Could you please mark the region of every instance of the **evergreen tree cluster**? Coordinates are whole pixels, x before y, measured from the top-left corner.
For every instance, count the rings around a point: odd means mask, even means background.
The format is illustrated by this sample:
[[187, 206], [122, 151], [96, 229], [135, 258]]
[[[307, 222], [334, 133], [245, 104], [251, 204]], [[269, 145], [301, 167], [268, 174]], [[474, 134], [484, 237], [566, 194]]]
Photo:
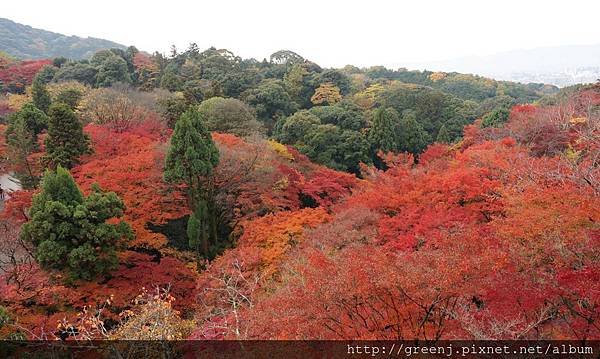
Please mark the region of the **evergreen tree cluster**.
[[41, 185], [41, 192], [34, 196], [30, 212], [31, 220], [23, 225], [21, 235], [23, 239], [34, 244], [36, 258], [43, 268], [63, 270], [73, 279], [91, 280], [116, 268], [118, 263], [117, 250], [124, 248], [126, 241], [133, 238], [133, 234], [129, 226], [122, 220], [116, 224], [107, 222], [110, 218], [118, 218], [123, 215], [124, 205], [114, 192], [103, 192], [97, 185], [93, 186], [92, 191], [88, 196], [84, 196], [67, 170], [60, 166], [54, 171], [48, 170], [44, 175]]

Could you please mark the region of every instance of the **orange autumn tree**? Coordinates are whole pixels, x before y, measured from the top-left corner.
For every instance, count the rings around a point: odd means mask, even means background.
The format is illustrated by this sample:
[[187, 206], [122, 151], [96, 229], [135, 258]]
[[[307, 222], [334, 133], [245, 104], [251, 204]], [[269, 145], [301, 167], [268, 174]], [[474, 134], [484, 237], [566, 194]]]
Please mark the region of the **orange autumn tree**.
[[286, 254], [305, 239], [306, 231], [328, 221], [330, 216], [321, 208], [296, 211], [286, 211], [249, 221], [244, 224], [244, 233], [237, 243], [236, 248], [230, 250], [213, 262], [199, 278], [198, 283], [200, 307], [196, 315], [201, 324], [193, 336], [200, 338], [221, 338], [225, 337], [244, 338], [246, 329], [235, 319], [245, 306], [252, 306], [255, 299], [252, 295], [264, 281], [273, 280], [279, 276], [282, 262]]

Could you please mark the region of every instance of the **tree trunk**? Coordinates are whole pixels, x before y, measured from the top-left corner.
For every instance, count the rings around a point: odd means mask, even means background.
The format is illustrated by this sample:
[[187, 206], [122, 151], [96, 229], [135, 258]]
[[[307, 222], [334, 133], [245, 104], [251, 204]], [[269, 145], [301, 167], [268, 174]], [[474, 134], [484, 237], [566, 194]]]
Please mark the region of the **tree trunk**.
[[209, 235], [207, 226], [207, 222], [205, 218], [202, 219], [202, 224], [201, 228], [202, 238], [201, 243], [204, 257], [207, 258], [209, 257]]

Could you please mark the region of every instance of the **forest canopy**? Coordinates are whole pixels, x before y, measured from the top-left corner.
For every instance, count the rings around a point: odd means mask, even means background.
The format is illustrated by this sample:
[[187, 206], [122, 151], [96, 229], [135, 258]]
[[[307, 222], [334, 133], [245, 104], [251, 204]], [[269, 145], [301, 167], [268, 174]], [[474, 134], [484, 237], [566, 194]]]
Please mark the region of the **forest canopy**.
[[0, 56], [0, 166], [20, 183], [21, 190], [3, 192], [0, 230], [0, 339], [386, 339], [429, 340], [452, 339], [600, 339], [599, 237], [600, 231], [600, 88], [598, 83], [562, 90], [543, 84], [519, 84], [466, 74], [369, 67], [324, 68], [294, 52], [283, 49], [262, 60], [242, 58], [225, 49], [210, 48], [203, 51], [193, 44], [183, 51], [148, 54], [131, 47], [100, 50], [85, 60], [61, 58], [28, 61]]

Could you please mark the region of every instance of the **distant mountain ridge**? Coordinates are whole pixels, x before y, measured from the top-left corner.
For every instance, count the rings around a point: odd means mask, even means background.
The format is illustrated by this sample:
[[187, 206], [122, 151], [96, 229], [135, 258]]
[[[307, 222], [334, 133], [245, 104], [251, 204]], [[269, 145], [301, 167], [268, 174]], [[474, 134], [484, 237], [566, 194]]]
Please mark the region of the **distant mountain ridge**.
[[115, 48], [126, 49], [126, 46], [107, 40], [89, 37], [85, 38], [74, 36], [68, 36], [48, 31], [17, 23], [8, 19], [0, 18], [0, 50], [12, 56], [22, 59], [37, 59], [59, 57], [64, 57], [74, 59], [83, 59], [91, 57], [98, 50], [110, 48]]
[[576, 45], [544, 47], [529, 49], [514, 50], [486, 56], [469, 56], [446, 61], [426, 62], [412, 65], [418, 68], [425, 68], [436, 71], [454, 71], [464, 73], [472, 73], [501, 80], [505, 80], [521, 82], [540, 82], [562, 86], [566, 86], [581, 83], [588, 83], [595, 82], [600, 76], [600, 43], [591, 45]]

